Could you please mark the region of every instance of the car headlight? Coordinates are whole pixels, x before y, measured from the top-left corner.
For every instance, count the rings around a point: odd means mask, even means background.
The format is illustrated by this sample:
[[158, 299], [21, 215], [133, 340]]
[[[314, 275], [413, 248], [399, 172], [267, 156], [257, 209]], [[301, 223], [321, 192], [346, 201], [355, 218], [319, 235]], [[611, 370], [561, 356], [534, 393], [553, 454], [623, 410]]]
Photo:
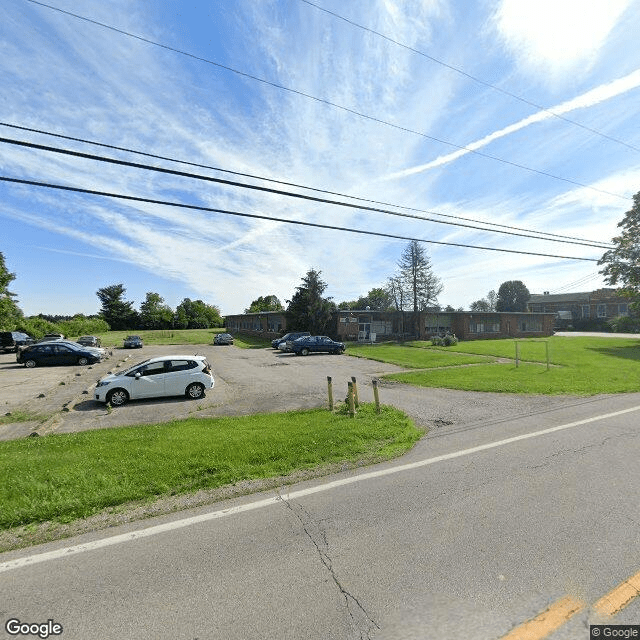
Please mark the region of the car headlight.
[[110, 383], [110, 381], [98, 381], [97, 386], [96, 384], [97, 389], [99, 387], [108, 386]]

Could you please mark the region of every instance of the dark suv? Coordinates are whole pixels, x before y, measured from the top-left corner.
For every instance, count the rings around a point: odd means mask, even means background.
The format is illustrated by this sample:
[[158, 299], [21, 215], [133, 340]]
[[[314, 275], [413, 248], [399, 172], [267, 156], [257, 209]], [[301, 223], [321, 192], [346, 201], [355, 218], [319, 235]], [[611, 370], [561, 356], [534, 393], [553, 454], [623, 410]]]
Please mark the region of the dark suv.
[[279, 349], [281, 344], [285, 344], [289, 341], [292, 341], [304, 336], [309, 336], [311, 332], [307, 331], [300, 332], [296, 332], [288, 333], [283, 336], [272, 341], [272, 347], [275, 349]]
[[19, 347], [29, 345], [34, 343], [34, 339], [26, 333], [14, 331], [15, 332], [0, 332], [0, 349], [6, 352], [9, 351], [17, 351]]

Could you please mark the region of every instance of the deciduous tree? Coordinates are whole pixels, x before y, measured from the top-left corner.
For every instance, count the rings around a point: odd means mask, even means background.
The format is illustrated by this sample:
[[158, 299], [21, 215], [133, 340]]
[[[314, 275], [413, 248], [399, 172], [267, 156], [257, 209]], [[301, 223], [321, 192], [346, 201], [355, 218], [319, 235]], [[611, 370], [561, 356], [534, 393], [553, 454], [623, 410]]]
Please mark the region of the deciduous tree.
[[174, 313], [170, 306], [166, 305], [164, 299], [157, 293], [147, 291], [145, 301], [141, 303], [139, 314], [141, 327], [147, 329], [161, 329], [170, 328], [173, 323]]
[[270, 311], [283, 311], [284, 307], [276, 295], [268, 295], [266, 296], [261, 296], [252, 302], [250, 306], [243, 313], [269, 312]]
[[500, 286], [497, 294], [496, 311], [503, 312], [525, 312], [527, 309], [527, 304], [530, 298], [530, 292], [523, 282], [518, 280], [504, 282]]
[[604, 275], [606, 282], [610, 285], [620, 285], [621, 293], [630, 299], [632, 308], [640, 312], [640, 191], [633, 196], [633, 207], [625, 213], [624, 218], [617, 224], [622, 233], [612, 239], [613, 248], [604, 253], [598, 264], [604, 266], [600, 273]]
[[3, 254], [0, 251], [0, 330], [4, 330], [8, 331], [15, 330], [18, 322], [23, 318], [23, 314], [17, 304], [16, 298], [16, 294], [11, 292], [8, 288], [10, 284], [15, 278], [15, 273], [11, 273], [6, 266]]

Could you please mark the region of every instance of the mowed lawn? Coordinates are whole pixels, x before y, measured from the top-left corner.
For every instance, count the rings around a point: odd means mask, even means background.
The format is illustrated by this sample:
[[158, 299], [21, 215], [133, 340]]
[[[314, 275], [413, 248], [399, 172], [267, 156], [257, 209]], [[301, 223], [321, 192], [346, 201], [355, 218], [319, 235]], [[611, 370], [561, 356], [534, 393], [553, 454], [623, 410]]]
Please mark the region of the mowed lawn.
[[372, 405], [361, 405], [354, 419], [347, 415], [343, 405], [337, 413], [321, 409], [225, 418], [194, 418], [164, 423], [95, 430], [0, 442], [0, 530], [45, 521], [67, 522], [133, 501], [147, 501], [159, 497], [215, 488], [248, 480], [281, 477], [302, 470], [331, 470], [331, 465], [348, 463], [357, 466], [389, 459], [408, 451], [425, 432], [400, 410], [384, 405], [378, 415]]
[[[453, 347], [433, 347], [430, 342], [415, 342], [402, 346], [396, 345], [395, 350], [403, 350], [403, 357], [385, 357], [389, 345], [356, 347], [358, 355], [405, 366], [424, 369], [420, 371], [387, 375], [385, 378], [418, 386], [448, 388], [462, 390], [512, 393], [593, 395], [603, 393], [640, 392], [640, 341], [636, 339], [617, 338], [563, 337], [553, 336], [543, 340], [489, 340], [461, 342]], [[443, 352], [452, 357], [481, 357], [485, 363], [472, 366], [457, 366], [441, 369]], [[515, 366], [516, 342], [519, 350], [519, 367]], [[550, 366], [547, 370], [546, 351], [547, 347]], [[496, 358], [509, 359], [508, 363], [498, 362]]]

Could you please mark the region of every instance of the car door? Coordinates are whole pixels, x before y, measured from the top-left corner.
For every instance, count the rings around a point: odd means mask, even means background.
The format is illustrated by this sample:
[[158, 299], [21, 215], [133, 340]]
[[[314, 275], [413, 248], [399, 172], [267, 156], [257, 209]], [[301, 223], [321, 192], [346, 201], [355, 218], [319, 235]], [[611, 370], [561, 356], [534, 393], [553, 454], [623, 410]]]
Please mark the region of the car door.
[[169, 364], [165, 380], [165, 389], [167, 395], [183, 395], [189, 383], [192, 379], [193, 375], [197, 370], [195, 361], [183, 359], [172, 359]]
[[57, 364], [56, 357], [57, 355], [54, 351], [52, 345], [48, 344], [40, 345], [32, 351], [30, 351], [25, 359], [28, 359], [29, 356], [36, 360], [38, 364], [44, 366]]
[[165, 365], [165, 361], [157, 361], [142, 365], [127, 375], [133, 378], [130, 387], [130, 398], [143, 398], [156, 397], [165, 395], [165, 380], [166, 374]]
[[50, 346], [54, 353], [54, 358], [55, 364], [63, 365], [67, 365], [76, 364], [78, 359], [78, 353], [65, 345], [59, 345], [55, 344]]

